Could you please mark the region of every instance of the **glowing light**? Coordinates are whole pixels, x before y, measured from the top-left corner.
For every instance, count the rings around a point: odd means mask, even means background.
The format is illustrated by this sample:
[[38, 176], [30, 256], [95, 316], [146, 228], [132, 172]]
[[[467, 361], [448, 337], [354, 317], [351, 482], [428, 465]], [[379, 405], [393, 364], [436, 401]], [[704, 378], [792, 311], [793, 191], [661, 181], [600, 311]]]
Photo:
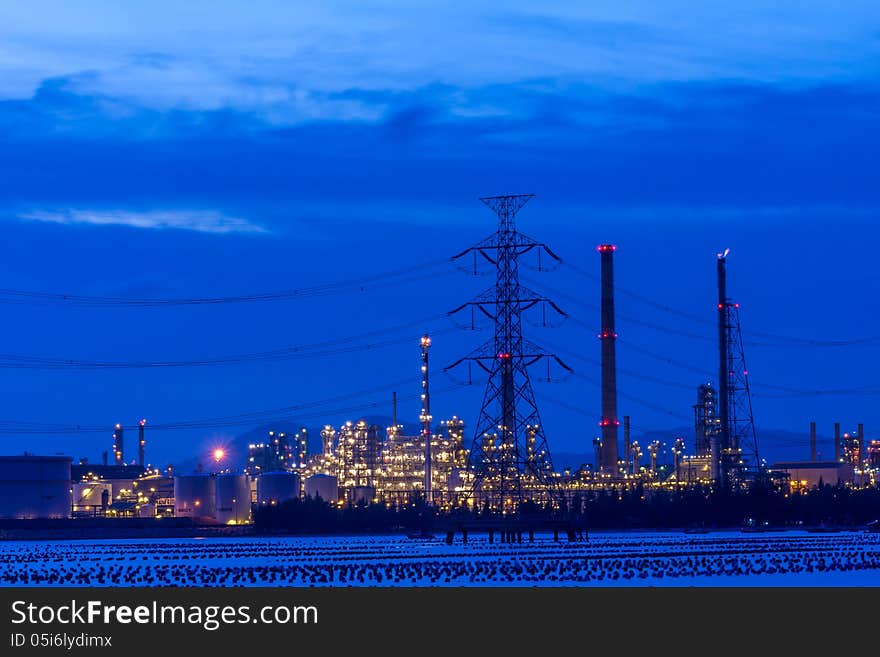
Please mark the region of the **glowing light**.
[[498, 358], [503, 360], [504, 359], [509, 359], [511, 356], [511, 354], [507, 352], [502, 352], [498, 354]]
[[213, 457], [215, 461], [219, 463], [226, 455], [225, 449], [219, 447], [213, 450]]

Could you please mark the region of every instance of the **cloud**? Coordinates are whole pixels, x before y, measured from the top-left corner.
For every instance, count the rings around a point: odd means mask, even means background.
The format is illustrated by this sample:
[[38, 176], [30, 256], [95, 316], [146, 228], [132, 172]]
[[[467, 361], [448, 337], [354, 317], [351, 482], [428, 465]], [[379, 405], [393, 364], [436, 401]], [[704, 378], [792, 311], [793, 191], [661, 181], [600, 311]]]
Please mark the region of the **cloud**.
[[379, 8], [349, 2], [342, 8], [329, 1], [274, 4], [255, 3], [178, 3], [159, 12], [152, 2], [113, 3], [97, 0], [87, 7], [34, 9], [39, 0], [5, 11], [0, 29], [0, 99], [28, 99], [46, 78], [66, 78], [78, 94], [111, 98], [122, 105], [147, 110], [215, 111], [224, 109], [253, 113], [279, 126], [312, 120], [373, 117], [371, 106], [332, 97], [350, 88], [412, 90], [439, 82], [470, 90], [493, 84], [518, 84], [535, 78], [589, 82], [612, 90], [662, 82], [731, 79], [785, 83], [875, 79], [880, 48], [874, 29], [880, 14], [877, 2], [850, 0], [844, 13], [822, 0], [778, 0], [774, 3], [744, 2], [736, 11], [693, 0], [682, 0], [677, 11], [650, 1], [573, 3], [549, 0], [536, 10], [533, 3], [505, 3], [503, 11], [481, 2], [452, 8], [444, 2], [385, 3]]
[[[667, 206], [677, 214], [681, 208], [880, 208], [880, 188], [876, 184], [876, 155], [880, 150], [880, 85], [829, 84], [794, 89], [732, 81], [651, 85], [629, 92], [612, 93], [586, 84], [565, 85], [549, 80], [533, 80], [528, 84], [492, 85], [475, 90], [437, 84], [410, 91], [351, 88], [339, 97], [385, 110], [377, 121], [317, 120], [279, 129], [252, 114], [232, 111], [106, 112], [106, 99], [75, 93], [61, 81], [48, 81], [34, 100], [0, 102], [0, 214], [14, 217], [21, 210], [49, 211], [54, 221], [75, 222], [57, 209], [124, 208], [216, 208], [249, 221], [232, 229], [254, 231], [253, 224], [280, 234], [335, 220], [368, 220], [408, 214], [417, 225], [429, 221], [421, 213], [469, 222], [468, 202], [482, 194], [524, 190], [539, 194], [543, 203], [585, 207], [631, 207], [640, 212]], [[179, 220], [149, 215], [149, 224], [207, 223], [215, 233], [220, 219], [189, 214]], [[771, 212], [782, 221], [786, 212]]]
[[177, 229], [216, 234], [245, 233], [266, 233], [266, 229], [245, 219], [213, 211], [164, 210], [154, 211], [103, 210], [76, 210], [54, 211], [36, 210], [17, 215], [20, 220], [72, 225], [123, 226], [150, 229]]

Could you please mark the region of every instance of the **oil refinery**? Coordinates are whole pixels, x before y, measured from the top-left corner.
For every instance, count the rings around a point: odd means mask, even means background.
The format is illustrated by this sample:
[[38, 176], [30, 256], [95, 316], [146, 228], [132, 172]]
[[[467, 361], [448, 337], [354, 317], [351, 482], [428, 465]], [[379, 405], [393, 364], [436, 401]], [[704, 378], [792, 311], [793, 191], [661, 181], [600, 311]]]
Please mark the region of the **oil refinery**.
[[673, 435], [640, 443], [632, 438], [630, 415], [619, 416], [617, 380], [614, 263], [617, 246], [605, 242], [598, 246], [600, 277], [600, 328], [597, 336], [601, 382], [594, 435], [585, 436], [584, 451], [593, 450], [594, 462], [567, 469], [555, 468], [528, 370], [539, 362], [565, 373], [573, 370], [560, 356], [544, 349], [523, 334], [523, 314], [539, 307], [544, 314], [567, 314], [554, 300], [520, 283], [520, 259], [531, 256], [555, 263], [561, 261], [551, 248], [518, 232], [514, 219], [532, 195], [481, 198], [497, 217], [497, 231], [452, 259], [490, 262], [494, 268], [495, 284], [448, 314], [468, 312], [490, 318], [494, 331], [491, 339], [443, 369], [448, 372], [465, 367], [486, 379], [483, 401], [472, 430], [459, 415], [449, 413], [437, 424], [431, 394], [431, 335], [412, 339], [418, 348], [420, 373], [418, 432], [408, 432], [398, 420], [396, 391], [390, 400], [391, 424], [383, 427], [362, 418], [320, 428], [320, 450], [310, 454], [308, 428], [296, 432], [268, 431], [263, 440], [249, 443], [245, 463], [232, 463], [221, 447], [211, 454], [212, 467], [185, 474], [150, 466], [146, 460], [146, 418], [129, 426], [138, 430], [137, 459], [126, 460], [125, 425], [117, 422], [112, 431], [112, 464], [105, 451], [102, 464], [74, 463], [68, 456], [0, 456], [0, 518], [185, 517], [197, 523], [235, 525], [251, 523], [255, 509], [311, 496], [339, 506], [377, 504], [400, 508], [420, 502], [442, 512], [462, 507], [514, 514], [526, 503], [551, 508], [581, 504], [603, 493], [639, 488], [649, 496], [653, 490], [701, 487], [718, 491], [746, 490], [756, 482], [769, 482], [791, 494], [804, 493], [824, 483], [859, 488], [877, 486], [880, 479], [880, 440], [867, 440], [862, 423], [851, 433], [834, 426], [834, 458], [822, 460], [817, 452], [815, 423], [810, 424], [809, 459], [768, 464], [760, 456], [737, 302], [728, 296], [727, 250], [717, 253], [717, 380], [695, 384], [693, 437]]

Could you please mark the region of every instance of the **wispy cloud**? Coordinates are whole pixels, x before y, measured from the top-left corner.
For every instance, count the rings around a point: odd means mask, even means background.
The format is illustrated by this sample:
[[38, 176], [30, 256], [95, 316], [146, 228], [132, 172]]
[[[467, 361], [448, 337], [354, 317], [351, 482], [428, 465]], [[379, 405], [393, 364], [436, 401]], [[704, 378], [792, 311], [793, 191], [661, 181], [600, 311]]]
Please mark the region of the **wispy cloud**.
[[248, 220], [214, 211], [165, 210], [147, 211], [113, 210], [36, 210], [18, 214], [20, 220], [71, 225], [125, 226], [148, 229], [177, 229], [216, 234], [243, 233], [267, 233], [265, 228]]

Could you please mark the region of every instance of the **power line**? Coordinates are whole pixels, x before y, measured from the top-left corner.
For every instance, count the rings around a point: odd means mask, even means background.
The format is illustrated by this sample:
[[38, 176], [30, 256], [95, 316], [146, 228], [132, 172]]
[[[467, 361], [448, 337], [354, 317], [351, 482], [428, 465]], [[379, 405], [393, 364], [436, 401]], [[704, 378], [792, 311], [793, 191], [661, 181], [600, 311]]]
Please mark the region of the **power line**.
[[[411, 378], [402, 381], [331, 397], [321, 400], [265, 410], [247, 412], [233, 415], [150, 424], [150, 431], [167, 431], [187, 429], [198, 429], [246, 426], [263, 421], [278, 420], [280, 415], [296, 413], [296, 420], [300, 420], [378, 408], [388, 404], [388, 400], [365, 402], [327, 408], [320, 407], [383, 392], [391, 391], [403, 386], [416, 387], [418, 380]], [[57, 424], [49, 424], [7, 420], [1, 420], [0, 425], [0, 435], [46, 435], [100, 433], [108, 431], [107, 425]], [[420, 399], [420, 392], [398, 397], [403, 400]], [[434, 391], [442, 394], [457, 389], [459, 386], [450, 386]], [[123, 427], [135, 429], [135, 425]]]
[[[854, 387], [830, 389], [817, 389], [801, 388], [768, 383], [751, 381], [750, 385], [755, 388], [777, 391], [781, 394], [768, 394], [762, 392], [756, 395], [762, 399], [775, 398], [785, 398], [819, 396], [852, 395], [859, 395], [872, 396], [880, 393], [880, 384], [869, 384]], [[625, 340], [618, 338], [618, 342], [623, 344], [625, 349], [629, 349], [648, 356], [671, 366], [699, 374], [706, 380], [712, 380], [716, 375], [707, 371], [657, 353], [633, 343], [629, 340]], [[639, 375], [649, 381], [649, 375]], [[673, 384], [678, 386], [684, 384]]]
[[[626, 376], [640, 380], [651, 382], [671, 387], [693, 390], [694, 386], [692, 384], [672, 381], [625, 368], [617, 367], [617, 372]], [[558, 351], [563, 355], [597, 366], [601, 366], [601, 360], [577, 353], [565, 350], [544, 340], [544, 344]]]
[[[436, 269], [439, 265], [450, 262], [447, 257], [373, 275], [313, 286], [269, 292], [262, 292], [238, 295], [205, 297], [157, 298], [106, 296], [100, 296], [0, 288], [0, 303], [11, 304], [44, 303], [56, 303], [90, 307], [160, 307], [214, 305], [282, 301], [355, 291], [368, 285], [374, 288], [420, 281], [438, 276], [438, 272], [426, 273], [426, 270]], [[418, 272], [418, 276], [403, 277]], [[380, 286], [381, 281], [387, 281]]]
[[[872, 396], [880, 393], [880, 384], [871, 384], [855, 387], [832, 389], [812, 389], [784, 386], [762, 382], [751, 382], [752, 388], [775, 390], [785, 394], [769, 394], [761, 393], [757, 396], [764, 398], [780, 398], [845, 395], [850, 394]], [[715, 375], [707, 370], [689, 365], [637, 345], [628, 340], [618, 337], [618, 344], [658, 360], [668, 365], [699, 374], [703, 378], [711, 380]], [[692, 388], [691, 385], [671, 381], [621, 368], [617, 369], [621, 373], [641, 379], [673, 387]], [[630, 321], [661, 331], [691, 338], [710, 340], [714, 339], [663, 327], [623, 316]], [[599, 307], [560, 292], [552, 291], [558, 296], [565, 298], [572, 302], [595, 310]], [[592, 326], [569, 313], [566, 319], [589, 330], [593, 330]], [[575, 355], [575, 358], [585, 359], [593, 364], [598, 364], [597, 360]], [[763, 343], [745, 343], [751, 346], [760, 345]]]
[[[667, 305], [633, 291], [627, 289], [615, 284], [614, 288], [616, 292], [621, 293], [643, 303], [665, 312], [696, 322], [714, 326], [715, 322], [705, 317], [684, 311]], [[566, 260], [562, 260], [562, 264], [579, 274], [594, 281], [600, 282], [600, 277], [588, 272]]]
[[[747, 330], [748, 335], [775, 342], [769, 344], [765, 342], [747, 342], [747, 346], [764, 347], [841, 347], [880, 344], [880, 335], [843, 339], [822, 339], [808, 338], [751, 330]], [[691, 322], [714, 326], [715, 322], [707, 317], [688, 312], [656, 301], [631, 290], [615, 285], [615, 290], [635, 300], [672, 315], [684, 318]], [[560, 262], [573, 271], [585, 277], [595, 281], [600, 281], [599, 277], [566, 260]], [[649, 326], [653, 328], [660, 328], [655, 326]]]
[[[618, 395], [622, 398], [649, 409], [680, 419], [685, 419], [690, 422], [692, 419], [663, 406], [654, 403], [635, 395], [620, 391], [618, 391]], [[584, 379], [595, 385], [598, 385], [595, 380], [578, 372], [574, 372], [573, 376]]]
[[[441, 314], [379, 330], [374, 330], [363, 334], [297, 346], [292, 346], [271, 350], [200, 359], [141, 361], [103, 361], [68, 358], [56, 358], [11, 354], [0, 354], [0, 369], [82, 370], [97, 369], [135, 369], [225, 365], [248, 362], [281, 361], [325, 357], [358, 351], [378, 349], [408, 341], [412, 337], [391, 338], [367, 344], [353, 344], [361, 340], [416, 327], [424, 327], [425, 324], [446, 317]], [[443, 329], [435, 329], [433, 333], [442, 334], [454, 331], [454, 326]]]
[[[621, 319], [627, 322], [657, 331], [682, 337], [699, 340], [712, 342], [715, 338], [709, 335], [699, 334], [672, 328], [648, 322], [642, 319], [622, 314], [618, 312], [616, 318]], [[523, 279], [536, 289], [544, 294], [551, 294], [567, 300], [567, 301], [588, 309], [595, 310], [599, 309], [598, 305], [589, 303], [578, 297], [560, 291], [530, 280], [524, 277]], [[583, 325], [589, 328], [589, 325], [585, 324]]]
[[670, 366], [689, 371], [698, 374], [705, 379], [711, 379], [718, 373], [712, 373], [699, 367], [693, 366], [657, 353], [633, 343], [627, 339], [618, 338], [618, 342], [624, 345], [625, 350], [627, 348], [660, 361]]

